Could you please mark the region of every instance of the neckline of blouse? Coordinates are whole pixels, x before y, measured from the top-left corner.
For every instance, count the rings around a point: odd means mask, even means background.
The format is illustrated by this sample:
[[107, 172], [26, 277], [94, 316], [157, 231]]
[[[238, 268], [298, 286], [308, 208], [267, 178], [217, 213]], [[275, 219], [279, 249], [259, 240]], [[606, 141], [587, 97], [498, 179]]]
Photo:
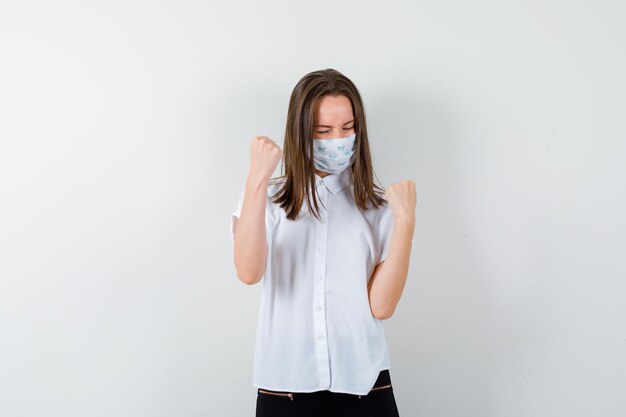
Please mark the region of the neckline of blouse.
[[333, 195], [337, 193], [350, 183], [350, 170], [351, 169], [347, 168], [337, 174], [330, 174], [324, 177], [322, 177], [315, 173], [316, 183], [318, 187], [323, 183]]

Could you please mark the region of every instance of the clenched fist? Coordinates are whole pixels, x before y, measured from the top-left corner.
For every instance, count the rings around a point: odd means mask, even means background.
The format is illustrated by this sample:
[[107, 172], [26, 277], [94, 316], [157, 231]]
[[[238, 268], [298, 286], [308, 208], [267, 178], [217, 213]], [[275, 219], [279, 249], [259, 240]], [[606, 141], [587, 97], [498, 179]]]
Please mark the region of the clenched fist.
[[251, 142], [250, 149], [250, 170], [249, 175], [256, 177], [264, 181], [269, 181], [283, 155], [283, 153], [281, 149], [273, 140], [266, 136], [254, 136]]
[[394, 219], [409, 219], [414, 218], [416, 207], [416, 191], [415, 182], [412, 180], [404, 180], [391, 185], [385, 191], [385, 196], [389, 203]]

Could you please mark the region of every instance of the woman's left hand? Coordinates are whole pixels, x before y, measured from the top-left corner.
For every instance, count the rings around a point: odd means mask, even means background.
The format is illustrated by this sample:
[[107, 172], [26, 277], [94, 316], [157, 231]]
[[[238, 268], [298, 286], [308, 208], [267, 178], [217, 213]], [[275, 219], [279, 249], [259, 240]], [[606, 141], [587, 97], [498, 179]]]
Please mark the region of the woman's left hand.
[[416, 202], [416, 188], [414, 180], [403, 180], [391, 185], [385, 191], [385, 196], [389, 202], [392, 213], [395, 220], [410, 220], [415, 218]]

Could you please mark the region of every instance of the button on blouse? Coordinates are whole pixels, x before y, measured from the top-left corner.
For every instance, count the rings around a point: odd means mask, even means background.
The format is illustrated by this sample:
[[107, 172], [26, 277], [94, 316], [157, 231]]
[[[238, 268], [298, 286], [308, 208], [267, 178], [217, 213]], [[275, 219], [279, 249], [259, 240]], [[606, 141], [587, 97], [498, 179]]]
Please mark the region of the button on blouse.
[[[265, 272], [261, 281], [262, 286], [257, 326], [254, 358], [253, 387], [273, 390], [296, 392], [311, 392], [321, 390], [363, 395], [367, 394], [373, 386], [381, 370], [390, 369], [390, 360], [382, 321], [375, 318], [370, 309], [367, 286], [375, 266], [386, 258], [393, 226], [393, 217], [388, 205], [361, 211], [354, 201], [353, 187], [349, 168], [339, 173], [321, 177], [316, 174], [316, 189], [319, 195], [321, 220], [309, 213], [305, 202], [301, 210], [300, 218], [295, 221], [287, 219], [285, 211], [270, 200], [282, 184], [284, 178], [270, 180], [265, 217], [268, 252]], [[230, 229], [233, 240], [243, 201], [245, 189], [240, 193], [236, 210], [232, 213]]]

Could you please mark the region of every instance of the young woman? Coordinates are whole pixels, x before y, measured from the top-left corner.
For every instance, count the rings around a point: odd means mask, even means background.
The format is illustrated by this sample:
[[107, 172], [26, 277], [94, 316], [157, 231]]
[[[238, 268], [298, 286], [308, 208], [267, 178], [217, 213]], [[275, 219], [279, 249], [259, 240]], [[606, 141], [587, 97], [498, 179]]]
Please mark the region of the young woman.
[[[399, 416], [390, 377], [390, 360], [382, 322], [391, 317], [400, 299], [407, 277], [415, 223], [416, 193], [413, 180], [403, 180], [384, 190], [374, 183], [364, 108], [359, 92], [352, 82], [337, 70], [327, 69], [308, 73], [297, 83], [290, 98], [283, 152], [269, 137], [257, 136], [251, 142], [250, 154], [251, 160], [247, 180], [231, 219], [231, 231], [234, 242], [234, 262], [238, 278], [246, 284], [263, 283], [256, 335], [253, 384], [257, 389], [256, 417], [309, 416]], [[282, 158], [285, 175], [270, 178]]]

